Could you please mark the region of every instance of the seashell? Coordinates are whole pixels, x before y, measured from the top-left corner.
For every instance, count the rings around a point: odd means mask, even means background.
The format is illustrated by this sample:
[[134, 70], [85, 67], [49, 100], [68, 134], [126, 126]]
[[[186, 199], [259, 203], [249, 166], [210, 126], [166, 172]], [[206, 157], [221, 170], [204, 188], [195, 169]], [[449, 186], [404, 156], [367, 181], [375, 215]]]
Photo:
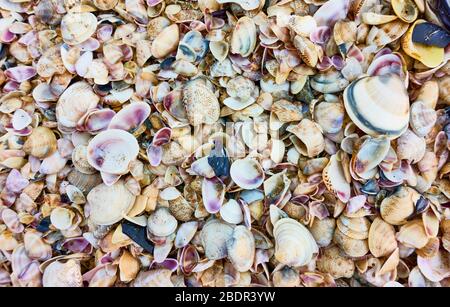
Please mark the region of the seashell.
[[386, 54], [375, 58], [369, 66], [366, 73], [372, 76], [380, 75], [395, 74], [402, 78], [404, 78], [403, 64], [401, 58], [395, 54]]
[[407, 160], [412, 164], [416, 163], [422, 159], [425, 154], [426, 146], [425, 139], [418, 136], [415, 133], [408, 129], [397, 139], [397, 147], [396, 152], [399, 160]]
[[337, 228], [336, 229], [334, 235], [333, 240], [348, 256], [353, 257], [361, 257], [367, 254], [369, 250], [367, 240], [360, 240], [351, 238], [345, 235]]
[[364, 217], [355, 218], [351, 218], [341, 215], [336, 222], [337, 229], [339, 229], [342, 234], [353, 239], [362, 240], [367, 239], [369, 235], [370, 222]]
[[228, 257], [236, 270], [240, 272], [245, 272], [249, 270], [252, 266], [254, 261], [255, 255], [255, 239], [251, 231], [244, 226], [240, 225], [235, 227], [231, 236], [226, 243]]
[[290, 183], [291, 185], [291, 180], [287, 176], [285, 171], [279, 173], [272, 176], [264, 181], [264, 185], [265, 205], [273, 205], [278, 206], [285, 196], [289, 189]]
[[416, 101], [422, 101], [426, 106], [430, 108], [435, 109], [437, 103], [439, 98], [439, 83], [435, 80], [430, 80], [425, 82], [419, 90], [418, 95], [416, 99]]
[[331, 244], [335, 229], [336, 225], [335, 219], [331, 218], [325, 218], [321, 220], [319, 219], [314, 219], [313, 223], [309, 229], [311, 233], [319, 247], [325, 247]]
[[385, 75], [381, 76], [364, 77], [353, 82], [344, 90], [344, 103], [346, 111], [354, 123], [362, 130], [366, 133], [372, 136], [386, 135], [390, 139], [396, 138], [405, 132], [408, 126], [409, 112], [409, 98], [405, 89], [403, 83], [399, 77], [395, 75]]
[[361, 16], [364, 23], [368, 25], [379, 25], [383, 24], [388, 23], [397, 19], [397, 15], [385, 15], [379, 14], [372, 12], [363, 12]]
[[121, 220], [131, 209], [135, 201], [135, 196], [127, 189], [123, 180], [120, 180], [110, 186], [103, 184], [97, 186], [88, 193], [87, 198], [90, 208], [90, 218], [95, 225], [111, 225]]
[[275, 256], [276, 260], [285, 265], [296, 267], [308, 264], [313, 258], [314, 254], [318, 253], [318, 247], [313, 237], [306, 227], [291, 218], [282, 218], [275, 223], [273, 233], [275, 240]]
[[125, 250], [119, 260], [119, 262], [120, 280], [124, 282], [129, 282], [133, 280], [137, 275], [139, 271], [140, 267], [140, 264], [138, 260], [134, 257], [127, 251]]
[[77, 146], [73, 149], [72, 156], [72, 161], [74, 165], [75, 168], [80, 172], [84, 174], [90, 175], [95, 173], [96, 169], [91, 166], [88, 161], [87, 156], [87, 146], [81, 144]]
[[190, 124], [195, 126], [202, 124], [213, 124], [219, 119], [220, 113], [220, 108], [219, 103], [215, 95], [207, 87], [202, 85], [197, 82], [189, 82], [183, 89], [183, 103], [185, 106], [188, 119]]
[[443, 246], [445, 250], [449, 251], [450, 249], [450, 220], [446, 220], [442, 221], [440, 226], [442, 233], [442, 246]]
[[322, 102], [314, 107], [314, 120], [319, 124], [322, 129], [324, 133], [332, 133], [330, 134], [338, 133], [342, 129], [345, 112], [343, 104], [337, 103]]
[[426, 22], [427, 23], [421, 23], [416, 25], [413, 31], [412, 40], [416, 43], [420, 43], [429, 46], [434, 46], [444, 48], [450, 43], [450, 36], [448, 32], [435, 24]]
[[51, 129], [42, 126], [34, 128], [32, 134], [28, 137], [23, 146], [23, 151], [28, 154], [40, 159], [48, 157], [56, 151], [57, 147], [57, 141], [55, 135]]
[[4, 230], [4, 231], [0, 233], [0, 249], [4, 250], [5, 251], [13, 251], [15, 248], [19, 246], [19, 243], [12, 232], [10, 231]]
[[168, 269], [152, 269], [154, 270], [141, 271], [133, 282], [133, 287], [175, 287], [171, 280], [172, 271]]
[[174, 243], [175, 241], [175, 247], [178, 248], [182, 248], [188, 245], [191, 240], [193, 239], [197, 231], [198, 227], [198, 222], [194, 221], [190, 221], [192, 222], [188, 222], [181, 224], [177, 231], [176, 237]]
[[363, 178], [368, 179], [372, 176], [367, 177], [365, 174], [369, 172], [380, 164], [386, 156], [390, 148], [390, 142], [386, 136], [382, 136], [377, 138], [369, 138], [362, 144], [360, 149], [356, 155], [354, 161], [354, 172]]
[[77, 45], [85, 41], [92, 36], [95, 32], [97, 28], [97, 19], [95, 15], [87, 12], [81, 13], [68, 13], [62, 18], [61, 25], [61, 32], [64, 42], [70, 45]]
[[321, 72], [317, 74], [310, 80], [310, 84], [313, 89], [319, 92], [327, 94], [339, 92], [345, 89], [349, 83], [347, 79], [338, 71], [334, 70], [329, 70], [325, 72]]
[[231, 49], [230, 50], [232, 53], [241, 55], [243, 57], [248, 57], [252, 53], [256, 46], [256, 27], [254, 22], [250, 17], [244, 16], [239, 19], [236, 24], [232, 33], [230, 44]]
[[289, 267], [286, 266], [281, 269], [273, 273], [272, 280], [274, 288], [275, 287], [296, 287], [300, 285], [300, 279], [299, 275], [297, 271]]
[[421, 273], [429, 280], [433, 282], [438, 282], [450, 276], [449, 253], [440, 250], [434, 257], [428, 258], [424, 258], [420, 256], [417, 257], [417, 263]]
[[341, 54], [346, 55], [350, 48], [353, 43], [356, 42], [357, 34], [357, 26], [355, 22], [351, 21], [339, 21], [334, 25], [333, 32], [333, 37], [337, 46], [340, 50]]
[[236, 225], [242, 223], [244, 219], [243, 217], [243, 213], [241, 207], [237, 201], [233, 199], [231, 199], [223, 205], [220, 209], [220, 215], [223, 220], [231, 224], [235, 224]]
[[401, 226], [399, 231], [397, 234], [397, 240], [404, 245], [408, 247], [411, 247], [419, 249], [424, 247], [428, 241], [428, 237], [425, 231], [423, 223], [421, 220], [413, 220], [406, 223], [405, 225]]
[[32, 120], [31, 116], [25, 111], [21, 109], [17, 109], [14, 113], [12, 118], [11, 121], [12, 127], [16, 130], [20, 130], [24, 129], [29, 125], [31, 124]]
[[394, 12], [398, 17], [400, 19], [405, 22], [410, 23], [414, 22], [417, 18], [419, 12], [418, 8], [413, 0], [392, 0], [391, 3]]
[[119, 175], [127, 173], [129, 169], [130, 162], [134, 160], [137, 156], [139, 151], [139, 146], [134, 136], [125, 131], [116, 129], [108, 129], [110, 130], [103, 131], [94, 137], [89, 143], [87, 147], [87, 158], [90, 165], [99, 171], [110, 174]]
[[254, 10], [260, 7], [261, 1], [257, 0], [217, 0], [217, 3], [222, 4], [229, 3], [233, 3], [237, 4], [245, 10], [248, 11]]
[[339, 20], [345, 19], [349, 9], [350, 5], [350, 1], [346, 0], [330, 0], [321, 5], [319, 9], [315, 12], [313, 16], [316, 21], [318, 26], [327, 26], [331, 27]]
[[406, 223], [406, 219], [411, 216], [414, 212], [415, 204], [418, 200], [421, 195], [411, 188], [407, 187], [400, 187], [395, 193], [387, 197], [381, 202], [380, 209], [380, 213], [383, 220], [392, 225], [402, 225]]
[[301, 55], [302, 60], [309, 66], [314, 68], [317, 64], [319, 59], [318, 49], [317, 51], [315, 44], [308, 39], [308, 38], [300, 36], [301, 35], [296, 35], [294, 39], [294, 45], [299, 51]]
[[342, 163], [338, 160], [336, 155], [332, 155], [328, 164], [324, 169], [322, 174], [323, 180], [328, 190], [336, 195], [341, 201], [345, 203], [349, 201], [351, 192], [349, 183], [346, 180], [343, 168]]
[[96, 174], [90, 174], [90, 175], [82, 173], [75, 169], [73, 171], [68, 174], [67, 179], [69, 182], [78, 188], [84, 193], [88, 193], [95, 187], [101, 183], [102, 183], [102, 179], [100, 175], [98, 173]]
[[56, 151], [56, 152], [49, 156], [44, 159], [41, 164], [39, 170], [40, 173], [48, 175], [55, 174], [61, 171], [64, 167], [66, 165], [67, 159], [63, 158], [59, 152], [60, 151]]
[[24, 247], [28, 256], [33, 259], [44, 261], [50, 259], [52, 255], [52, 249], [51, 245], [46, 243], [42, 238], [42, 234], [37, 231], [33, 230], [28, 230], [24, 235]]
[[368, 243], [369, 249], [371, 253], [374, 257], [382, 257], [390, 255], [397, 247], [397, 243], [395, 235], [395, 230], [393, 226], [385, 222], [382, 218], [377, 217], [372, 223], [370, 227], [368, 239]]
[[435, 237], [431, 238], [430, 237], [427, 243], [423, 248], [419, 249], [416, 251], [417, 255], [422, 257], [425, 258], [429, 258], [433, 257], [438, 253], [440, 245], [440, 241], [439, 238]]
[[282, 99], [277, 101], [273, 103], [271, 107], [271, 111], [276, 114], [278, 119], [282, 122], [287, 122], [300, 121], [303, 117], [303, 115], [301, 111], [301, 106], [293, 103], [287, 100]]
[[412, 38], [415, 26], [422, 23], [427, 21], [420, 19], [414, 22], [414, 23], [402, 38], [401, 43], [403, 51], [408, 55], [413, 58], [419, 61], [426, 66], [432, 68], [436, 67], [441, 64], [444, 60], [444, 48], [433, 46], [429, 46], [422, 44], [413, 42]]
[[75, 214], [73, 211], [66, 208], [60, 207], [58, 207], [51, 211], [50, 220], [51, 222], [54, 227], [59, 230], [67, 230], [72, 227], [75, 218]]
[[232, 237], [233, 233], [233, 227], [220, 221], [216, 219], [212, 219], [207, 221], [202, 230], [200, 234], [202, 245], [205, 251], [205, 255], [208, 259], [213, 260], [223, 259], [223, 258], [227, 257], [227, 241]]
[[147, 223], [147, 230], [152, 234], [159, 237], [165, 237], [170, 235], [175, 232], [177, 227], [178, 223], [174, 216], [171, 215], [170, 211], [166, 208], [160, 207], [154, 212], [149, 216]]
[[292, 30], [298, 35], [300, 35], [304, 37], [309, 37], [317, 27], [317, 24], [315, 19], [311, 16], [303, 16], [291, 15], [289, 18], [289, 23], [288, 21], [287, 27]]
[[212, 54], [217, 61], [222, 62], [227, 58], [229, 50], [229, 45], [227, 42], [223, 41], [219, 41], [215, 42], [216, 41], [210, 41], [209, 44], [209, 48]]
[[318, 155], [324, 150], [325, 146], [325, 142], [319, 125], [312, 121], [308, 119], [303, 119], [300, 123], [294, 126], [289, 126], [286, 130], [294, 134], [296, 138], [294, 144], [297, 150], [302, 154], [309, 157], [313, 157]]
[[149, 116], [151, 112], [150, 106], [146, 103], [140, 102], [136, 102], [128, 105], [121, 109], [111, 120], [109, 124], [108, 129], [119, 129], [132, 132], [140, 127], [143, 123]]
[[379, 27], [373, 26], [369, 32], [367, 36], [366, 41], [368, 45], [374, 45], [378, 47], [382, 47], [395, 41], [402, 37], [408, 29], [409, 24], [397, 19], [390, 22], [382, 24]]
[[24, 225], [20, 223], [20, 220], [18, 214], [14, 211], [8, 208], [6, 208], [1, 211], [1, 218], [3, 222], [10, 231], [14, 233], [21, 233], [24, 229]]
[[263, 183], [265, 176], [264, 172], [260, 164], [256, 160], [250, 158], [235, 160], [231, 165], [230, 171], [230, 175], [233, 181], [240, 187], [247, 190], [255, 189]]
[[34, 77], [37, 73], [35, 68], [28, 66], [18, 66], [7, 69], [4, 73], [7, 78], [18, 83], [21, 83], [26, 81]]
[[82, 81], [73, 84], [65, 90], [58, 100], [56, 107], [56, 116], [59, 124], [69, 129], [75, 128], [79, 120], [90, 110], [95, 108], [99, 101], [99, 97], [94, 92], [92, 88], [88, 83]]
[[42, 280], [44, 287], [83, 287], [83, 277], [82, 279], [80, 264], [75, 260], [71, 259], [64, 263], [59, 261], [55, 261], [49, 264], [45, 269], [43, 273]]
[[210, 179], [208, 178], [204, 178], [202, 184], [202, 193], [203, 203], [205, 208], [208, 212], [213, 214], [218, 213], [223, 203], [225, 195], [225, 186], [219, 178], [215, 177]]
[[93, 0], [93, 3], [98, 9], [103, 10], [110, 10], [116, 7], [118, 0]]
[[157, 35], [153, 41], [151, 48], [152, 55], [156, 58], [163, 58], [165, 57], [177, 49], [179, 41], [179, 29], [177, 24], [173, 24], [167, 27], [166, 27]]
[[419, 137], [423, 137], [427, 135], [431, 131], [435, 124], [437, 119], [436, 111], [431, 108], [426, 106], [424, 102], [420, 101], [416, 101], [411, 105], [410, 112], [410, 122], [411, 128]]
[[355, 267], [353, 260], [347, 258], [341, 255], [339, 248], [333, 245], [332, 247], [324, 249], [323, 254], [321, 254], [317, 261], [317, 266], [318, 270], [325, 273], [329, 273], [332, 277], [336, 279], [341, 278], [350, 278], [354, 275]]

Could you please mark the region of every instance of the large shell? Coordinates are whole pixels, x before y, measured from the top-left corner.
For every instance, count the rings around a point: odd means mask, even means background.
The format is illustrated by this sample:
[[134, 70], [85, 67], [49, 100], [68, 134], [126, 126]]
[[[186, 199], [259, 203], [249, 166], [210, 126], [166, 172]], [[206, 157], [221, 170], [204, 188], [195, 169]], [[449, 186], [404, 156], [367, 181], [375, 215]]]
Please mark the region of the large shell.
[[64, 263], [59, 261], [55, 261], [48, 265], [45, 269], [43, 273], [43, 279], [42, 279], [44, 287], [83, 287], [83, 281], [81, 273], [81, 269], [80, 264], [75, 260], [71, 259]]
[[46, 127], [39, 126], [34, 129], [32, 133], [27, 139], [24, 144], [23, 149], [26, 153], [31, 155], [37, 158], [42, 159], [47, 157], [51, 155], [56, 151], [57, 145], [57, 141], [55, 135], [52, 130]]
[[85, 12], [83, 13], [69, 13], [64, 16], [61, 22], [61, 33], [64, 40], [67, 44], [72, 45], [76, 45], [81, 43], [85, 41], [92, 36], [95, 32], [97, 28], [97, 19], [95, 15], [91, 13]]
[[425, 231], [425, 228], [422, 220], [417, 219], [415, 220], [409, 221], [404, 225], [402, 226], [397, 234], [397, 240], [405, 246], [418, 249], [423, 248], [427, 244], [429, 239]]
[[284, 218], [277, 221], [274, 226], [273, 232], [275, 240], [275, 258], [281, 263], [291, 266], [302, 266], [307, 264], [312, 260], [314, 255], [318, 252], [318, 247], [313, 237], [306, 227], [291, 218]]
[[132, 207], [136, 198], [127, 188], [123, 180], [120, 180], [111, 186], [101, 184], [92, 189], [86, 197], [90, 207], [90, 218], [92, 222], [98, 225], [111, 225], [121, 220], [128, 212]]
[[186, 109], [187, 116], [190, 124], [195, 126], [202, 124], [214, 124], [219, 119], [220, 113], [220, 108], [218, 100], [214, 93], [205, 86], [197, 82], [189, 82], [183, 89], [183, 102]]
[[382, 257], [390, 255], [397, 247], [397, 241], [395, 235], [395, 230], [393, 226], [385, 222], [382, 218], [377, 217], [372, 223], [370, 227], [368, 241], [369, 249], [373, 256], [378, 257]]
[[227, 251], [228, 257], [236, 269], [240, 272], [246, 272], [252, 267], [255, 255], [255, 239], [251, 231], [244, 226], [240, 225], [235, 227], [232, 234], [231, 238], [226, 243], [227, 247]]
[[200, 234], [202, 244], [204, 248], [205, 252], [205, 256], [209, 259], [213, 260], [222, 259], [227, 257], [227, 242], [231, 237], [233, 233], [233, 227], [216, 219], [212, 219], [207, 222], [204, 226]]
[[231, 37], [231, 52], [236, 54], [240, 54], [241, 56], [246, 57], [252, 53], [255, 48], [256, 44], [256, 27], [254, 21], [250, 18], [246, 16], [240, 18], [236, 24]]
[[385, 75], [381, 76], [364, 77], [353, 82], [344, 90], [344, 103], [347, 113], [355, 124], [366, 133], [372, 136], [387, 135], [390, 139], [394, 139], [401, 135], [408, 127], [409, 117], [409, 98], [403, 83], [401, 79], [395, 75]]
[[383, 220], [392, 225], [401, 225], [406, 223], [406, 219], [411, 216], [414, 212], [415, 204], [418, 200], [421, 195], [411, 188], [401, 186], [395, 193], [388, 197], [387, 197], [381, 202], [380, 209], [381, 216]]
[[256, 160], [249, 158], [244, 159], [240, 159], [233, 162], [230, 169], [230, 175], [234, 182], [241, 188], [250, 190], [258, 188], [262, 184], [264, 180], [265, 176], [264, 172], [260, 164]]

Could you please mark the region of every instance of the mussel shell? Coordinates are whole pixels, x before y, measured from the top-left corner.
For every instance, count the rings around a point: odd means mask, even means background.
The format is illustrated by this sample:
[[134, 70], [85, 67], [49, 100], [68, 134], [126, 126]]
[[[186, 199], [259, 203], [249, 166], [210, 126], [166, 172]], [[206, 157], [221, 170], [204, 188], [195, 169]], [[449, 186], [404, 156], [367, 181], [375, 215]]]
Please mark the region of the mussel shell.
[[436, 46], [441, 48], [445, 48], [450, 42], [450, 33], [438, 26], [428, 22], [424, 22], [426, 23], [417, 24], [414, 28], [412, 35], [413, 42], [418, 43], [424, 44], [430, 46]]

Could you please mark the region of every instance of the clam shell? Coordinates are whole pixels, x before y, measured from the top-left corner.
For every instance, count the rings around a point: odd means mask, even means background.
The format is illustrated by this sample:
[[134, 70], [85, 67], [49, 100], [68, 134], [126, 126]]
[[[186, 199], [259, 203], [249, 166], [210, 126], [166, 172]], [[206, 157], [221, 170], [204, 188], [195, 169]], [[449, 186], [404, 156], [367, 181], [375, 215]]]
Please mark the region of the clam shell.
[[316, 241], [319, 247], [325, 247], [329, 245], [332, 241], [334, 233], [336, 226], [336, 220], [333, 218], [325, 218], [321, 220], [319, 219], [314, 219], [313, 223], [309, 229], [311, 233]]
[[350, 197], [350, 184], [346, 180], [343, 168], [342, 163], [338, 160], [336, 155], [332, 155], [328, 164], [323, 171], [322, 176], [325, 184], [328, 190], [335, 194], [341, 201], [345, 203], [349, 201]]
[[334, 242], [339, 245], [346, 254], [351, 257], [361, 257], [367, 254], [369, 251], [367, 240], [360, 240], [351, 238], [345, 235], [337, 228], [336, 228], [333, 239]]
[[220, 215], [223, 220], [231, 224], [235, 224], [235, 225], [239, 224], [244, 221], [243, 220], [243, 213], [241, 207], [237, 201], [233, 199], [231, 199], [223, 205], [220, 209]]
[[71, 259], [64, 263], [59, 261], [55, 261], [48, 265], [45, 269], [43, 273], [42, 281], [44, 287], [83, 287], [83, 282], [80, 265], [77, 261]]
[[40, 232], [30, 229], [24, 235], [24, 247], [28, 256], [32, 259], [35, 259], [43, 261], [50, 259], [52, 255], [52, 249], [51, 245], [46, 243], [42, 238], [42, 234]]
[[77, 146], [76, 146], [72, 153], [72, 161], [76, 170], [84, 174], [90, 175], [95, 173], [97, 170], [89, 164], [87, 156], [87, 146], [82, 144], [81, 144]]
[[101, 184], [92, 189], [86, 197], [90, 207], [90, 218], [95, 225], [111, 225], [121, 220], [133, 206], [136, 197], [127, 189], [123, 180], [121, 180], [110, 186]]
[[336, 224], [337, 227], [344, 235], [354, 239], [361, 240], [367, 239], [369, 235], [369, 231], [370, 223], [367, 218], [363, 217], [351, 218], [342, 215], [337, 219]]
[[424, 247], [428, 242], [429, 239], [426, 233], [422, 220], [413, 220], [406, 223], [405, 225], [401, 226], [399, 231], [397, 234], [397, 240], [404, 245], [408, 247], [411, 247], [419, 249]]
[[332, 69], [325, 72], [321, 72], [317, 74], [310, 80], [310, 84], [313, 89], [319, 92], [327, 94], [330, 93], [334, 93], [339, 92], [345, 89], [349, 83], [347, 79], [338, 71]]
[[202, 230], [200, 234], [201, 241], [205, 251], [205, 255], [208, 259], [215, 260], [222, 259], [227, 257], [227, 242], [231, 237], [233, 233], [233, 227], [216, 219], [211, 219], [204, 225]]
[[56, 229], [61, 230], [67, 230], [72, 227], [75, 217], [75, 213], [71, 210], [66, 208], [60, 207], [53, 209], [50, 216], [50, 220], [52, 224]]
[[225, 186], [219, 178], [215, 177], [210, 179], [204, 177], [202, 184], [202, 193], [203, 203], [207, 212], [214, 214], [219, 212], [224, 200], [225, 194]]
[[109, 129], [98, 134], [90, 141], [87, 147], [87, 156], [89, 164], [96, 169], [102, 172], [115, 175], [119, 175], [127, 173], [129, 169], [130, 162], [134, 160], [137, 156], [139, 151], [139, 146], [135, 137], [131, 134], [125, 131], [116, 129]]
[[48, 157], [56, 151], [57, 147], [57, 141], [55, 135], [51, 129], [44, 127], [40, 126], [35, 128], [34, 127], [32, 134], [28, 137], [23, 146], [23, 150], [28, 154], [40, 159]]
[[319, 124], [322, 129], [324, 133], [328, 133], [332, 134], [337, 133], [342, 129], [345, 111], [343, 104], [337, 103], [322, 102], [315, 106], [314, 111], [314, 120]]
[[185, 106], [188, 119], [190, 124], [194, 126], [202, 124], [213, 124], [219, 119], [220, 113], [220, 108], [218, 100], [214, 93], [205, 86], [202, 85], [197, 82], [192, 82], [183, 87], [183, 102]]
[[340, 251], [337, 246], [332, 246], [332, 247], [324, 249], [323, 253], [320, 256], [317, 261], [317, 266], [318, 270], [325, 273], [329, 273], [332, 277], [336, 279], [341, 278], [350, 278], [354, 275], [355, 267], [353, 260], [349, 259], [346, 257], [342, 256]]
[[419, 137], [423, 137], [427, 135], [433, 128], [436, 122], [437, 118], [436, 111], [431, 108], [426, 106], [424, 102], [420, 101], [416, 101], [411, 105], [410, 114], [410, 122], [411, 128]]
[[[408, 129], [397, 140], [397, 145], [396, 152], [399, 160], [408, 160], [413, 164], [418, 162], [424, 157], [426, 148], [426, 143], [424, 138], [420, 137], [412, 131]], [[412, 114], [412, 108], [411, 111]]]
[[385, 222], [382, 218], [377, 217], [372, 223], [370, 227], [368, 239], [369, 250], [374, 257], [382, 257], [390, 255], [397, 247], [397, 241], [395, 235], [395, 230], [393, 226]]
[[173, 24], [164, 28], [156, 37], [153, 41], [151, 48], [151, 52], [154, 57], [159, 58], [163, 58], [169, 55], [169, 54], [177, 49], [179, 41], [179, 29], [177, 24]]
[[188, 222], [181, 224], [177, 232], [175, 240], [175, 246], [176, 248], [180, 248], [184, 247], [189, 244], [190, 241], [192, 240], [196, 233], [198, 228], [198, 222], [196, 221], [190, 221], [192, 222]]
[[97, 28], [97, 19], [95, 15], [87, 12], [81, 13], [67, 13], [63, 18], [61, 22], [61, 32], [64, 42], [70, 45], [77, 45], [85, 41], [92, 36], [95, 32]]
[[294, 143], [297, 150], [302, 154], [309, 157], [315, 157], [323, 151], [325, 147], [325, 143], [320, 126], [316, 123], [308, 119], [303, 119], [300, 123], [294, 126], [289, 126], [286, 130], [294, 134], [298, 141]]
[[256, 160], [249, 158], [243, 159], [235, 160], [232, 164], [230, 170], [230, 175], [233, 181], [241, 188], [249, 190], [258, 188], [262, 184], [264, 180], [265, 176], [264, 172], [261, 166]]
[[318, 247], [313, 237], [306, 227], [291, 218], [282, 218], [275, 223], [273, 233], [275, 240], [275, 258], [281, 263], [290, 266], [302, 266], [307, 264], [312, 260], [314, 255], [318, 252]]
[[364, 77], [353, 82], [344, 90], [344, 103], [347, 114], [357, 126], [366, 133], [372, 136], [386, 135], [389, 139], [395, 139], [407, 130], [409, 118], [409, 98], [402, 81], [397, 75], [384, 75], [382, 76]]
[[256, 27], [254, 21], [250, 18], [246, 16], [240, 18], [236, 24], [232, 33], [230, 44], [230, 51], [235, 54], [239, 54], [243, 57], [248, 57], [252, 53], [256, 46]]
[[364, 12], [366, 13], [362, 13], [362, 20], [365, 24], [370, 25], [379, 25], [387, 23], [395, 20], [398, 17], [395, 15], [385, 15], [379, 14], [372, 12]]
[[174, 216], [171, 215], [170, 211], [166, 208], [160, 207], [154, 212], [149, 216], [147, 223], [147, 228], [149, 232], [156, 236], [160, 237], [164, 237], [168, 236], [173, 233], [174, 233], [177, 227], [178, 223]]
[[419, 12], [418, 8], [413, 0], [392, 0], [391, 3], [393, 10], [395, 13], [399, 18], [400, 19], [405, 22], [410, 23], [414, 22], [417, 18]]
[[228, 257], [236, 270], [240, 272], [245, 272], [249, 270], [252, 266], [254, 261], [255, 253], [255, 239], [251, 231], [247, 229], [247, 227], [241, 225], [235, 227], [231, 236], [226, 243]]
[[119, 260], [119, 262], [120, 280], [124, 282], [129, 282], [133, 280], [137, 275], [139, 271], [140, 267], [140, 264], [138, 260], [134, 257], [129, 252], [125, 250]]
[[263, 185], [265, 198], [265, 205], [273, 205], [278, 206], [282, 202], [288, 191], [290, 186], [291, 181], [286, 174], [286, 170], [274, 175], [269, 178], [265, 180]]
[[385, 198], [381, 203], [380, 208], [380, 213], [383, 220], [392, 225], [401, 225], [406, 223], [406, 219], [411, 216], [414, 212], [415, 204], [418, 200], [420, 196], [416, 191], [411, 188], [407, 187], [400, 187], [395, 193], [390, 196]]
[[375, 168], [381, 163], [388, 153], [390, 146], [390, 142], [388, 138], [383, 136], [376, 138], [369, 138], [362, 144], [360, 149], [356, 155], [354, 161], [354, 167], [353, 165], [354, 172], [363, 178], [368, 179], [373, 177], [369, 175], [367, 178], [366, 174]]
[[117, 6], [118, 0], [93, 0], [93, 3], [98, 9], [103, 10], [110, 10]]

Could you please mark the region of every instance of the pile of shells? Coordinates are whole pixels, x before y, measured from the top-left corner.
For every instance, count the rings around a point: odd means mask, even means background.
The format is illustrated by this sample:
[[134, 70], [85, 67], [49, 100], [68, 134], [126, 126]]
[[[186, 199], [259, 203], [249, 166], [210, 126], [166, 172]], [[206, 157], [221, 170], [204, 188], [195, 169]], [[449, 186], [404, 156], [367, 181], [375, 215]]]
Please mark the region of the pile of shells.
[[199, 0], [72, 0], [0, 0], [0, 287], [102, 287], [199, 286], [398, 287], [450, 287], [450, 6], [446, 0]]

